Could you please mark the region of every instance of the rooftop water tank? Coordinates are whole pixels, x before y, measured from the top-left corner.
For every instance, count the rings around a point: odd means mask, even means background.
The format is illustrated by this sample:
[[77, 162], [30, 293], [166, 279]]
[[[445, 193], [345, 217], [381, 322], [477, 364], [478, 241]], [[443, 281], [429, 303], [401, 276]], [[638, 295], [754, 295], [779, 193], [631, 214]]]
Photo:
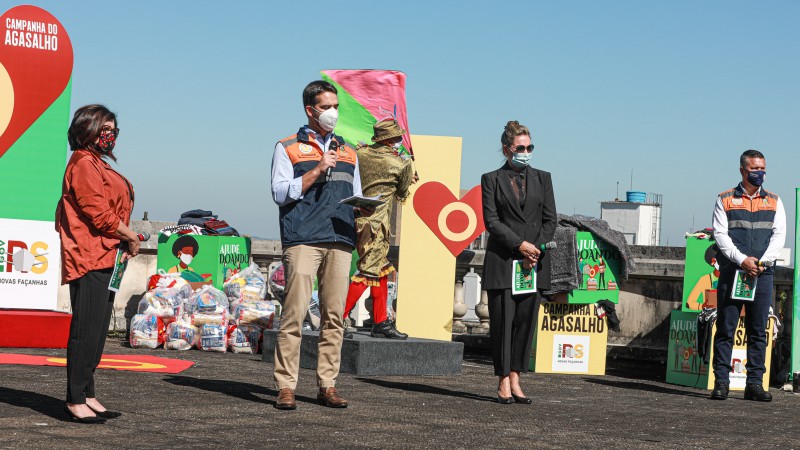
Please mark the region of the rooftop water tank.
[[626, 194], [627, 198], [627, 202], [638, 203], [645, 203], [647, 198], [646, 192], [636, 191], [627, 191]]

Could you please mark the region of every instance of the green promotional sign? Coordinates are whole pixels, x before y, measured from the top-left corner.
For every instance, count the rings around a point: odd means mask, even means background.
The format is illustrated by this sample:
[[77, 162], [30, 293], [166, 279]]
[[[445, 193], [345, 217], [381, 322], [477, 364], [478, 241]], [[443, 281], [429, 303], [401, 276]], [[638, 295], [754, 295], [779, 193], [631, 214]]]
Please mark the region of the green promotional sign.
[[800, 188], [796, 188], [796, 205], [795, 209], [796, 213], [795, 222], [794, 267], [792, 323], [792, 345], [791, 368], [793, 379], [797, 378], [796, 374], [800, 373], [800, 255], [797, 254], [800, 249]]
[[59, 199], [66, 160], [73, 61], [73, 51], [69, 36], [60, 22], [44, 9], [29, 5], [11, 7], [0, 16], [0, 163], [2, 186], [0, 193], [0, 308], [56, 309], [60, 274], [60, 242], [54, 226], [55, 207]]
[[591, 232], [576, 232], [576, 241], [578, 253], [579, 288], [570, 292], [568, 296], [568, 303], [587, 304], [592, 304], [602, 300], [608, 300], [618, 304], [619, 298], [619, 290], [616, 275], [619, 271], [621, 256], [618, 250], [601, 240], [596, 238]]
[[697, 334], [697, 314], [676, 310], [671, 312], [668, 346], [667, 368], [666, 379], [668, 383], [705, 389], [707, 387], [709, 367], [705, 365], [697, 350], [696, 340]]
[[211, 284], [217, 289], [221, 289], [225, 280], [234, 274], [249, 266], [251, 251], [251, 242], [249, 238], [243, 237], [195, 235], [185, 235], [173, 234], [169, 236], [160, 233], [158, 242], [157, 259], [157, 267], [158, 273], [180, 273], [181, 277], [196, 285]]
[[716, 257], [717, 249], [713, 240], [701, 239], [692, 236], [687, 238], [684, 275], [682, 310], [686, 312], [691, 311], [699, 312], [706, 300], [706, 290], [716, 290], [719, 275]]

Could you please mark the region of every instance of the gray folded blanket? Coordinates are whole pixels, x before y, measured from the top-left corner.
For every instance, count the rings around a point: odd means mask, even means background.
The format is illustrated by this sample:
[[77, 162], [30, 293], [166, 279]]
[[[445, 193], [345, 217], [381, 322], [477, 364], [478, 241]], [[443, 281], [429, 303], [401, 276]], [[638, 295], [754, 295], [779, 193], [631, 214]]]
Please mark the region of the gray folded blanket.
[[622, 233], [611, 229], [606, 221], [599, 219], [581, 215], [568, 216], [559, 214], [557, 226], [554, 237], [557, 247], [551, 254], [551, 286], [549, 290], [543, 291], [543, 295], [551, 296], [557, 293], [568, 292], [578, 288], [581, 275], [578, 268], [578, 256], [575, 238], [577, 231], [587, 231], [592, 233], [599, 239], [619, 251], [621, 256], [620, 273], [616, 275], [619, 281], [627, 280], [629, 274], [635, 272], [635, 263], [626, 240]]

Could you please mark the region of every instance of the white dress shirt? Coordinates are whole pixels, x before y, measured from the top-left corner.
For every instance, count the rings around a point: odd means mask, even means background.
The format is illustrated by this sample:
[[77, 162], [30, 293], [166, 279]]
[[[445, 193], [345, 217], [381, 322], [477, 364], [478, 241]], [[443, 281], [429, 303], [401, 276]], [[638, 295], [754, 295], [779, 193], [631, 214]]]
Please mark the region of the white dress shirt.
[[[716, 203], [712, 220], [712, 225], [715, 239], [718, 246], [724, 255], [730, 260], [741, 266], [742, 262], [749, 256], [755, 255], [746, 255], [737, 249], [734, 244], [728, 233], [728, 219], [721, 198], [718, 197]], [[775, 216], [773, 222], [773, 233], [770, 239], [768, 247], [760, 261], [770, 261], [774, 263], [778, 257], [785, 244], [786, 234], [786, 215], [782, 200], [778, 198]], [[754, 196], [747, 196], [753, 199], [760, 193], [760, 189]]]

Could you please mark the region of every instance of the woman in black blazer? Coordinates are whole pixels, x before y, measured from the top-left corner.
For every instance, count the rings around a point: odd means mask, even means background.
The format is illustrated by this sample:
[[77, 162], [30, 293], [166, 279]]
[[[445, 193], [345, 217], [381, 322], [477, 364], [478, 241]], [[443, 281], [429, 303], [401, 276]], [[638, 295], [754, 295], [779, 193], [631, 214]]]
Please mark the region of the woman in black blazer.
[[519, 383], [520, 372], [528, 372], [534, 326], [535, 309], [539, 293], [511, 296], [512, 260], [523, 260], [523, 266], [537, 270], [537, 291], [548, 289], [550, 285], [550, 259], [539, 247], [553, 239], [557, 218], [550, 173], [529, 167], [533, 149], [529, 129], [515, 121], [509, 121], [501, 137], [502, 151], [507, 161], [500, 169], [484, 174], [481, 180], [484, 222], [489, 235], [483, 270], [483, 285], [488, 295], [491, 344], [495, 373], [499, 378], [498, 403], [531, 403], [522, 390]]

